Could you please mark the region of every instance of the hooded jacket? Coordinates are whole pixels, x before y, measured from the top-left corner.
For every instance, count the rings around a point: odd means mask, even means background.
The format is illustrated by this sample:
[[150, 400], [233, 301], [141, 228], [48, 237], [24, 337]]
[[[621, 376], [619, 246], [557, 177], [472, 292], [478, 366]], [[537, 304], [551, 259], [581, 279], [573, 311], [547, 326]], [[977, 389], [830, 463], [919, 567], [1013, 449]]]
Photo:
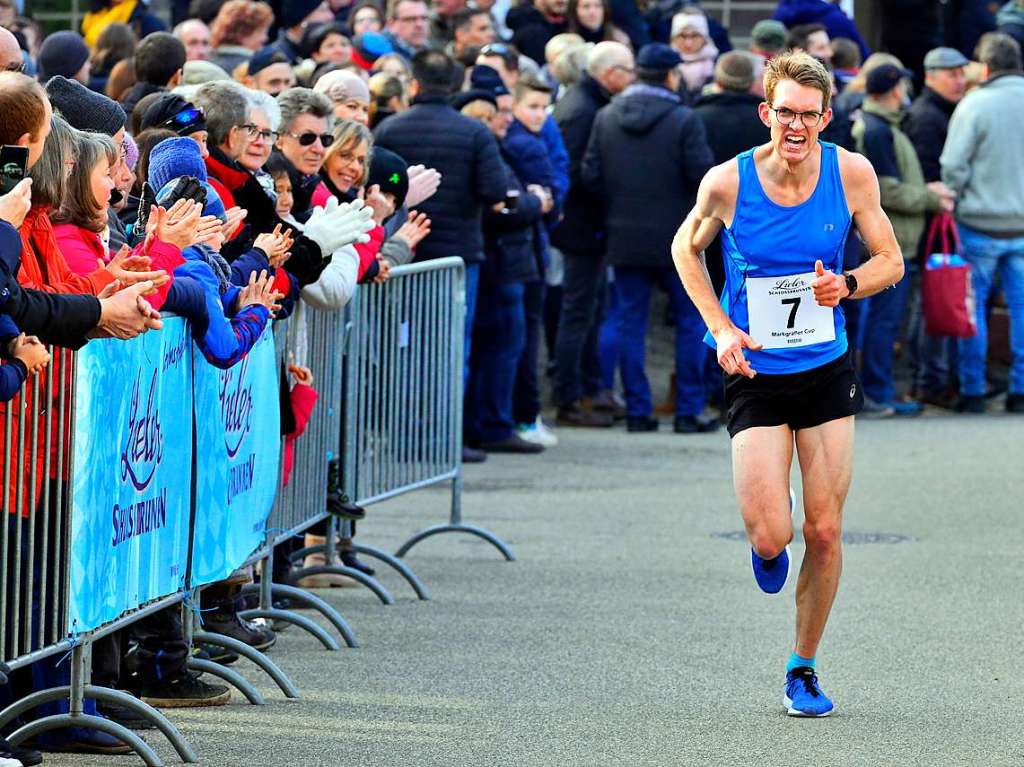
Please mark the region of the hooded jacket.
[[838, 5], [826, 0], [780, 0], [773, 17], [790, 29], [795, 26], [816, 23], [824, 25], [830, 38], [843, 37], [851, 40], [857, 44], [860, 49], [862, 60], [867, 58], [871, 52], [861, 35], [854, 21], [848, 17]]
[[681, 104], [679, 96], [663, 87], [636, 83], [597, 114], [582, 166], [581, 178], [592, 193], [605, 202], [608, 260], [614, 266], [671, 267], [670, 245], [677, 228], [694, 204], [699, 183], [714, 162], [702, 122], [692, 109]]
[[1020, 173], [1019, 160], [1024, 154], [1024, 76], [1019, 72], [998, 75], [970, 93], [960, 102], [951, 119], [941, 161], [943, 181], [957, 193], [956, 218], [966, 225], [985, 233], [1021, 236], [1024, 232], [1024, 176]]

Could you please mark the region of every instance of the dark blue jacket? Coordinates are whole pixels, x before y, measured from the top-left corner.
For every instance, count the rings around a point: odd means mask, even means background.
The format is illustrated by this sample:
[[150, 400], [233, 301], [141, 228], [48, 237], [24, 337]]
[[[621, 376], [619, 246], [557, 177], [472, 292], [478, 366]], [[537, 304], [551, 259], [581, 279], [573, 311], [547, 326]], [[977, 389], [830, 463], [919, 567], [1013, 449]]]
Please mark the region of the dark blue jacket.
[[552, 233], [552, 243], [562, 250], [577, 254], [601, 255], [604, 249], [603, 219], [600, 200], [592, 195], [581, 182], [581, 167], [593, 124], [598, 111], [609, 102], [609, 95], [587, 74], [579, 83], [569, 88], [556, 104], [552, 116], [561, 132], [569, 158], [569, 174], [570, 188], [564, 207], [564, 217]]
[[781, 0], [773, 16], [775, 20], [781, 21], [787, 28], [805, 24], [817, 23], [824, 25], [830, 38], [843, 37], [854, 41], [860, 49], [862, 59], [866, 59], [870, 54], [870, 50], [853, 20], [848, 17], [839, 6], [825, 0]]
[[507, 155], [502, 151], [502, 161], [505, 166], [510, 189], [517, 189], [520, 193], [516, 208], [505, 213], [499, 213], [489, 209], [484, 210], [483, 225], [485, 248], [487, 258], [482, 268], [481, 278], [493, 283], [529, 282], [539, 280], [541, 275], [538, 263], [538, 242], [542, 216], [540, 199], [525, 190], [525, 186], [506, 162]]
[[[14, 279], [20, 263], [21, 241], [17, 231], [8, 222], [2, 222], [0, 229], [0, 312], [2, 312], [10, 294], [8, 283]], [[7, 402], [16, 395], [27, 376], [27, 368], [20, 360], [12, 359], [0, 365], [0, 401]], [[11, 318], [5, 314], [0, 313], [0, 341], [5, 353], [8, 342], [19, 335], [19, 330]]]
[[[547, 215], [557, 221], [559, 210], [557, 198], [556, 177], [545, 143], [540, 135], [532, 133], [519, 120], [514, 120], [502, 145], [503, 156], [524, 187], [536, 184], [551, 190], [556, 198], [556, 205]], [[549, 235], [546, 225], [539, 228], [539, 237], [536, 244], [540, 267], [546, 266], [548, 259]]]
[[410, 109], [385, 120], [375, 129], [376, 144], [397, 153], [410, 165], [423, 164], [442, 173], [442, 182], [436, 194], [418, 206], [419, 211], [427, 214], [432, 221], [431, 232], [418, 246], [415, 260], [420, 261], [459, 255], [466, 263], [478, 263], [484, 259], [481, 226], [481, 208], [503, 201], [508, 188], [496, 141], [483, 123], [460, 114], [440, 96], [417, 98]]
[[699, 183], [713, 162], [701, 119], [667, 88], [638, 84], [630, 87], [597, 114], [582, 166], [582, 180], [594, 194], [605, 201], [608, 263], [617, 266], [650, 267], [671, 267], [670, 244], [677, 229], [694, 204]]

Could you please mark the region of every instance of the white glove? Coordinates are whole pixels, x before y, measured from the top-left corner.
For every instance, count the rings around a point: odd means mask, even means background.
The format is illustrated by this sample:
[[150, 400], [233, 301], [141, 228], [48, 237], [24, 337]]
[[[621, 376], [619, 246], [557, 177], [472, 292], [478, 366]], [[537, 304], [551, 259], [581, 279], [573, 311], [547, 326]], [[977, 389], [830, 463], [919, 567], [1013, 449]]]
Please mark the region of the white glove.
[[348, 245], [368, 242], [369, 238], [367, 233], [376, 226], [372, 218], [373, 210], [357, 199], [350, 203], [339, 204], [337, 198], [331, 197], [324, 208], [317, 207], [307, 222], [303, 233], [317, 244], [325, 257]]
[[440, 185], [442, 177], [437, 170], [420, 165], [409, 166], [407, 171], [408, 181], [408, 189], [405, 204], [408, 208], [414, 208], [424, 201], [430, 198], [436, 192]]

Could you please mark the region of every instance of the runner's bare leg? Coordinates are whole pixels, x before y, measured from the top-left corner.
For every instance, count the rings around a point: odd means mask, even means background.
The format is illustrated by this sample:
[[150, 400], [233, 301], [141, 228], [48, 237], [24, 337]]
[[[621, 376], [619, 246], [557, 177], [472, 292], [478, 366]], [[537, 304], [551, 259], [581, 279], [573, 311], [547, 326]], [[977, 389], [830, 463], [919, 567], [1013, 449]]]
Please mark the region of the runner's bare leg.
[[808, 659], [815, 656], [836, 595], [842, 568], [841, 530], [843, 507], [852, 477], [854, 442], [854, 420], [853, 416], [831, 421], [812, 428], [799, 430], [795, 436], [803, 483], [803, 496], [805, 553], [797, 584], [796, 653]]
[[751, 546], [760, 557], [768, 559], [776, 557], [792, 539], [793, 533], [789, 496], [790, 476], [793, 453], [793, 432], [787, 425], [768, 427], [755, 427], [743, 430], [732, 439], [733, 475], [735, 492]]

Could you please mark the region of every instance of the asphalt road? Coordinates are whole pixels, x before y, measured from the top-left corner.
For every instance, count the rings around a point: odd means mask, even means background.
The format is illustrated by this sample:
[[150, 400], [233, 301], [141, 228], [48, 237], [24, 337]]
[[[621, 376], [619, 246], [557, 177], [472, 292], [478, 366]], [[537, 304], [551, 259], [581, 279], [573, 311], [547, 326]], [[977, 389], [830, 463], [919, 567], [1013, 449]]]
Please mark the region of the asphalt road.
[[[383, 767], [678, 765], [1024, 765], [1021, 567], [1021, 480], [1024, 463], [1024, 420], [998, 413], [980, 417], [949, 416], [858, 423], [857, 465], [846, 517], [845, 571], [835, 611], [818, 658], [820, 675], [838, 710], [829, 720], [786, 718], [781, 705], [784, 665], [792, 642], [793, 582], [776, 598], [756, 590], [732, 497], [728, 439], [722, 434], [689, 436], [562, 431], [562, 445], [540, 457], [502, 457], [466, 469], [465, 515], [508, 539], [520, 560], [505, 564], [489, 546], [467, 537], [435, 537], [413, 550], [407, 560], [431, 588], [434, 600], [420, 603], [392, 572], [382, 576], [399, 603], [384, 608], [364, 588], [321, 591], [349, 620], [363, 647], [330, 653], [293, 627], [270, 653], [302, 690], [302, 699], [290, 702], [243, 662], [236, 665], [267, 694], [268, 706], [250, 707], [237, 695], [226, 708], [169, 711], [209, 767], [355, 765]], [[438, 488], [375, 507], [359, 531], [365, 541], [394, 549], [412, 530], [445, 516], [447, 496]], [[51, 755], [46, 765], [130, 764], [133, 759]], [[165, 742], [147, 735], [170, 764], [175, 760]]]

